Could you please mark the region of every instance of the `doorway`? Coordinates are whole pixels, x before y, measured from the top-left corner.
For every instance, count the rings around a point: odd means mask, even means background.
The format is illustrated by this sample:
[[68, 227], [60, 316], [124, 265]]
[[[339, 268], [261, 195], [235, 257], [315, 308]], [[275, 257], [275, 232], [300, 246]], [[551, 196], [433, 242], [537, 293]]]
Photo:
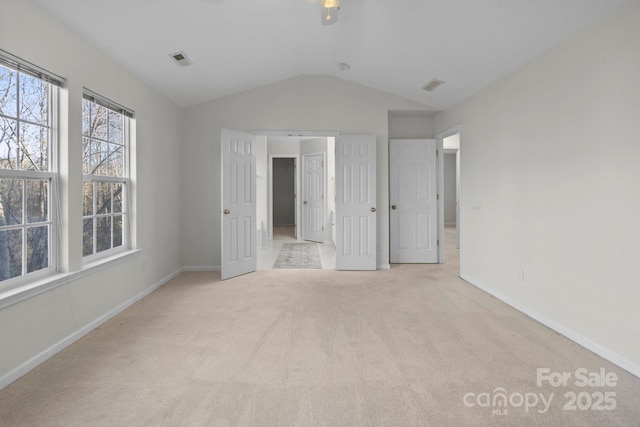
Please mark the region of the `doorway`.
[[441, 160], [440, 188], [443, 194], [443, 201], [441, 209], [442, 219], [440, 226], [442, 245], [440, 249], [442, 262], [454, 266], [459, 270], [461, 262], [460, 251], [462, 244], [462, 235], [461, 198], [462, 193], [461, 176], [461, 157], [462, 141], [461, 126], [457, 126], [437, 136], [438, 145], [442, 148], [444, 154]]
[[436, 139], [390, 139], [389, 144], [389, 158], [390, 242], [390, 263], [437, 263], [439, 259], [439, 238], [438, 234], [439, 202], [437, 173], [438, 169], [438, 152]]
[[[265, 238], [259, 250], [258, 269], [291, 268], [296, 267], [282, 267], [278, 260], [285, 249], [294, 251], [293, 258], [304, 259], [309, 257], [304, 250], [304, 246], [314, 246], [312, 253], [317, 250], [323, 269], [335, 269], [335, 248], [333, 231], [335, 214], [335, 137], [312, 136], [306, 137], [280, 136], [264, 137], [258, 148], [258, 164], [264, 162], [264, 169], [258, 167], [258, 193], [264, 192], [264, 197], [259, 196], [258, 221], [265, 221]], [[268, 180], [263, 187], [260, 181], [261, 172], [268, 176]], [[265, 208], [261, 209], [260, 203], [264, 203]], [[281, 215], [286, 210], [287, 216]], [[312, 268], [303, 266], [297, 268]]]
[[272, 232], [273, 239], [278, 240], [293, 240], [297, 239], [296, 225], [296, 165], [296, 158], [277, 158], [272, 158], [272, 195], [273, 199], [272, 208], [273, 227]]
[[[225, 129], [221, 130], [221, 165], [222, 169], [221, 196], [221, 277], [225, 279], [265, 268], [260, 265], [260, 255], [273, 239], [273, 194], [271, 161], [273, 157], [272, 147], [267, 144], [269, 137], [257, 132], [253, 134]], [[334, 137], [314, 137], [324, 148], [325, 156], [335, 161], [330, 173], [324, 172], [333, 189], [335, 214], [325, 215], [325, 224], [328, 219], [335, 228], [334, 235], [327, 226], [323, 231], [336, 238], [330, 238], [333, 261], [331, 266], [300, 266], [297, 261], [304, 258], [316, 258], [304, 251], [299, 251], [295, 248], [283, 254], [288, 268], [318, 268], [348, 270], [377, 270], [376, 235], [377, 230], [376, 173], [376, 135], [342, 135]], [[299, 150], [294, 157], [319, 151], [309, 141], [299, 142]], [[300, 197], [296, 197], [296, 222], [298, 241], [300, 237]], [[265, 221], [268, 225], [269, 238], [262, 239]], [[272, 264], [268, 269], [279, 268]], [[270, 209], [266, 209], [267, 203], [271, 204]], [[299, 167], [295, 175], [300, 176]], [[314, 242], [307, 245], [321, 245]], [[300, 194], [298, 184], [296, 194]]]

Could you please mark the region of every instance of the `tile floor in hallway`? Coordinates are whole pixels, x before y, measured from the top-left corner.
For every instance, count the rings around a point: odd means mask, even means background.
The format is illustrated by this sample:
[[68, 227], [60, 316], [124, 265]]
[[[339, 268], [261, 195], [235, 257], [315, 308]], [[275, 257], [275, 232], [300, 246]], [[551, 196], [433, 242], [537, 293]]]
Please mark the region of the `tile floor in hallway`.
[[[274, 264], [279, 254], [283, 243], [288, 242], [295, 242], [306, 243], [306, 241], [300, 240], [295, 240], [293, 226], [275, 226], [273, 232], [273, 239], [264, 241], [261, 249], [258, 253], [257, 270], [268, 270], [273, 269]], [[445, 264], [453, 266], [459, 266], [459, 250], [455, 249], [456, 239], [456, 226], [445, 226]], [[317, 243], [318, 250], [322, 264], [322, 268], [331, 270], [335, 269], [335, 247], [333, 244], [321, 243]]]
[[[268, 270], [273, 269], [274, 264], [280, 252], [283, 243], [290, 243], [294, 242], [305, 243], [309, 243], [303, 240], [296, 240], [294, 226], [274, 226], [273, 231], [273, 239], [269, 240], [264, 240], [261, 250], [258, 251], [257, 270]], [[318, 250], [322, 265], [322, 268], [331, 270], [335, 269], [335, 248], [333, 244], [326, 243], [317, 243]]]

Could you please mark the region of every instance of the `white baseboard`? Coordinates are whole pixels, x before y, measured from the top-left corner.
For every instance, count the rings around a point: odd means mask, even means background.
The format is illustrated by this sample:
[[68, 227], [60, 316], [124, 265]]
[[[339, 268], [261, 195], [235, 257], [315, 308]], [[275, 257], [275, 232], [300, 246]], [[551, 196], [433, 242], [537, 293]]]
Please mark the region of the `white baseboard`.
[[[92, 331], [165, 284], [184, 271], [220, 271], [220, 266], [193, 266], [181, 268], [172, 273], [138, 294], [86, 325], [82, 327], [72, 334], [0, 377], [0, 389], [4, 388], [59, 352], [80, 339]], [[461, 274], [461, 278], [473, 285], [506, 303], [521, 312], [561, 334], [580, 345], [640, 378], [640, 365], [629, 360], [584, 336], [575, 332], [510, 298], [494, 290], [489, 286], [472, 278], [465, 274]], [[390, 270], [390, 264], [381, 264], [376, 267], [380, 270]]]
[[578, 344], [634, 375], [640, 378], [640, 365], [631, 361], [607, 348], [576, 332], [556, 322], [518, 302], [507, 296], [495, 291], [489, 286], [466, 275], [461, 273], [460, 277], [466, 281], [509, 305], [517, 310], [539, 322]]
[[191, 272], [198, 272], [217, 271], [221, 271], [221, 267], [219, 266], [186, 266], [182, 268], [182, 271]]
[[179, 269], [172, 273], [138, 294], [91, 322], [42, 352], [33, 357], [7, 373], [0, 378], [0, 390], [4, 388], [38, 366], [45, 361], [83, 337], [112, 318], [119, 314], [127, 308], [148, 295], [179, 275], [183, 269]]

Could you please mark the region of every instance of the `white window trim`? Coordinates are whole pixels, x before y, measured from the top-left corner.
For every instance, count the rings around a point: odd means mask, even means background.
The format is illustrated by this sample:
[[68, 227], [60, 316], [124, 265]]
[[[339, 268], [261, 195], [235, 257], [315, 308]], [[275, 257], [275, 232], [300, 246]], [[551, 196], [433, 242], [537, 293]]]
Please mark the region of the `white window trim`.
[[32, 276], [29, 282], [3, 289], [0, 290], [0, 310], [60, 287], [67, 285], [75, 281], [116, 265], [137, 258], [142, 251], [139, 249], [132, 249], [106, 257], [96, 262], [88, 263], [80, 270], [69, 273], [57, 273], [46, 275]]
[[[97, 177], [88, 175], [83, 179], [83, 183], [86, 180], [93, 182], [103, 182], [122, 183], [124, 186], [124, 193], [123, 198], [125, 207], [121, 213], [114, 214], [114, 213], [103, 215], [92, 215], [93, 218], [97, 218], [103, 216], [107, 216], [122, 215], [123, 219], [122, 240], [123, 238], [122, 245], [106, 250], [94, 253], [83, 257], [83, 265], [90, 265], [100, 260], [131, 249], [129, 234], [130, 227], [129, 226], [130, 217], [129, 200], [129, 180], [127, 179], [108, 177]], [[83, 216], [83, 223], [84, 221], [84, 214]]]
[[[88, 174], [83, 175], [83, 181], [120, 183], [124, 184], [124, 194], [123, 198], [124, 206], [122, 213], [123, 221], [122, 240], [122, 245], [117, 247], [87, 255], [82, 257], [82, 262], [83, 266], [90, 265], [123, 252], [131, 251], [131, 228], [130, 224], [131, 218], [131, 178], [130, 157], [131, 137], [130, 133], [131, 129], [130, 123], [134, 112], [93, 92], [86, 88], [84, 88], [83, 98], [87, 100], [121, 114], [124, 116], [123, 132], [124, 136], [123, 152], [124, 160], [124, 167], [126, 171], [126, 176], [120, 177], [92, 175]], [[97, 218], [93, 214], [92, 217]]]
[[[60, 252], [60, 223], [59, 172], [59, 160], [58, 156], [59, 148], [59, 87], [65, 80], [49, 72], [50, 76], [55, 76], [59, 80], [43, 77], [42, 73], [48, 73], [32, 64], [11, 55], [0, 49], [0, 64], [7, 68], [39, 79], [48, 84], [48, 96], [49, 100], [48, 117], [48, 127], [49, 131], [48, 140], [49, 149], [48, 158], [48, 171], [16, 170], [0, 169], [0, 178], [29, 179], [49, 179], [50, 187], [48, 191], [48, 211], [49, 219], [45, 223], [49, 224], [48, 249], [48, 267], [43, 269], [11, 278], [0, 282], [0, 293], [14, 290], [34, 281], [58, 273]], [[39, 73], [29, 72], [36, 67]], [[15, 62], [8, 61], [7, 56], [11, 57]], [[22, 122], [29, 123], [30, 121], [17, 119]], [[19, 228], [28, 227], [25, 223]]]

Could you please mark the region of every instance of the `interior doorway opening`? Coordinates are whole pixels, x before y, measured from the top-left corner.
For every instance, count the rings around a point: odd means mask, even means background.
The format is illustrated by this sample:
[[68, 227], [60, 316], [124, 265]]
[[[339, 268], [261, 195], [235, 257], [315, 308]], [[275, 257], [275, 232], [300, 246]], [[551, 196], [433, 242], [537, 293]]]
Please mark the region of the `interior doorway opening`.
[[[259, 250], [258, 269], [287, 268], [276, 265], [283, 248], [299, 245], [296, 249], [303, 253], [303, 245], [313, 245], [319, 256], [323, 269], [335, 269], [335, 138], [331, 136], [317, 136], [310, 137], [274, 136], [258, 137], [257, 158], [257, 225], [264, 227], [263, 238]], [[305, 170], [315, 164], [315, 171]], [[261, 179], [264, 175], [269, 178], [265, 181]]]
[[461, 147], [461, 127], [458, 126], [437, 136], [437, 140], [442, 148], [444, 154], [441, 161], [442, 169], [441, 177], [443, 198], [441, 211], [442, 219], [441, 227], [443, 244], [441, 249], [442, 257], [442, 262], [454, 264], [460, 269], [460, 253], [462, 234], [461, 201]]
[[[273, 191], [270, 146], [267, 142], [268, 137], [222, 128], [221, 134], [221, 276], [223, 280], [265, 268], [259, 266], [261, 250], [273, 239], [262, 238], [267, 221], [269, 238], [273, 237], [273, 225], [272, 210], [267, 208], [268, 203], [273, 204]], [[326, 197], [335, 201], [335, 213], [325, 216], [335, 227], [335, 235], [330, 228], [321, 230], [331, 235], [332, 265], [304, 266], [297, 264], [287, 268], [311, 268], [347, 270], [377, 270], [377, 238], [376, 135], [340, 135], [333, 138], [316, 138], [324, 143], [325, 156], [336, 163], [325, 175], [335, 193]], [[287, 260], [318, 258], [303, 250], [298, 252], [299, 244], [285, 252]], [[300, 154], [305, 150], [315, 151], [314, 147], [307, 141], [300, 146]], [[297, 197], [297, 228], [299, 231], [300, 197]], [[313, 242], [305, 246], [315, 248], [320, 244]], [[281, 268], [272, 264], [269, 268]]]
[[272, 193], [273, 201], [271, 208], [271, 214], [273, 219], [272, 238], [278, 240], [297, 240], [296, 201], [297, 197], [296, 190], [297, 185], [296, 174], [297, 165], [296, 164], [297, 158], [293, 157], [274, 157], [272, 160]]

